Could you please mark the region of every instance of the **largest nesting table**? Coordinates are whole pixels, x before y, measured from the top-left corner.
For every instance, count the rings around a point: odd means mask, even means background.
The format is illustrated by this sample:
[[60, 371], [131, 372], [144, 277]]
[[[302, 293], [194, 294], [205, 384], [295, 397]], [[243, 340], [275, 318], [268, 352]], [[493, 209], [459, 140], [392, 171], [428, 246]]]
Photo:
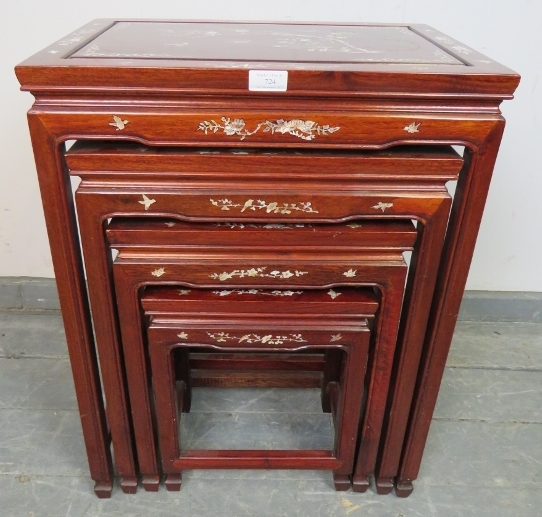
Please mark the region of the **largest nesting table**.
[[[203, 22], [100, 19], [91, 22], [18, 65], [16, 72], [23, 89], [36, 97], [28, 118], [64, 323], [91, 474], [97, 495], [104, 497], [111, 495], [113, 476], [108, 426], [102, 396], [91, 318], [68, 168], [64, 159], [65, 143], [70, 140], [101, 140], [134, 141], [154, 146], [237, 148], [238, 153], [249, 147], [273, 150], [319, 149], [357, 152], [413, 144], [427, 146], [455, 144], [464, 148], [464, 165], [458, 180], [439, 268], [408, 425], [402, 449], [396, 487], [398, 495], [409, 495], [419, 467], [475, 244], [504, 125], [499, 106], [504, 99], [511, 99], [520, 77], [502, 65], [426, 25], [399, 25]], [[390, 184], [400, 184], [403, 178], [390, 170]], [[327, 182], [341, 177], [341, 170], [330, 170]], [[269, 175], [285, 175], [288, 171], [269, 171]], [[234, 163], [227, 174], [235, 178]], [[433, 188], [429, 177], [425, 188]], [[386, 202], [377, 208], [386, 211]]]

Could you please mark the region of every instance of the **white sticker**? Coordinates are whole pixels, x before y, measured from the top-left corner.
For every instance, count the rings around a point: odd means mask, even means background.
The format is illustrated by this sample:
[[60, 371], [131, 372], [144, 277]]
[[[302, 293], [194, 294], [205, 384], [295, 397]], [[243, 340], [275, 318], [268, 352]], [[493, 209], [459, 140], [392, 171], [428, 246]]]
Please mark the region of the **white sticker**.
[[249, 91], [287, 91], [288, 71], [254, 70], [249, 70]]

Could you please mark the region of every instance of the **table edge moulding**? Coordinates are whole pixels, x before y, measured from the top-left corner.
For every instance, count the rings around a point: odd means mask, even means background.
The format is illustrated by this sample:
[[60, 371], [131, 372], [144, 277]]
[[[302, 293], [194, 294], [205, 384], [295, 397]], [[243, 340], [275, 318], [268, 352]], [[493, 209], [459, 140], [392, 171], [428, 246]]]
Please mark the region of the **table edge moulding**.
[[[171, 21], [96, 19], [19, 64], [15, 69], [22, 88], [36, 97], [28, 118], [38, 176], [91, 475], [97, 496], [110, 497], [114, 479], [107, 420], [105, 411], [68, 167], [64, 157], [66, 140], [102, 140], [131, 141], [153, 146], [307, 149], [352, 150], [376, 150], [398, 145], [464, 145], [464, 167], [459, 177], [443, 249], [413, 404], [396, 481], [396, 494], [407, 496], [417, 475], [480, 224], [491, 177], [505, 123], [498, 106], [504, 99], [511, 99], [520, 79], [515, 72], [427, 25], [397, 24], [398, 41], [414, 41], [414, 46], [390, 50], [398, 55], [414, 47], [433, 48], [436, 59], [372, 62], [365, 56], [339, 56], [343, 52], [309, 52], [307, 48], [294, 49], [300, 56], [295, 62], [282, 59], [280, 48], [268, 50], [273, 58], [243, 59], [244, 53], [224, 45], [225, 56], [205, 55], [205, 43], [198, 52], [161, 57], [94, 56], [85, 49], [111, 30], [146, 23], [145, 30]], [[178, 22], [195, 30], [205, 25], [202, 38], [212, 37], [209, 32], [247, 31], [254, 37], [267, 42], [274, 27], [312, 33], [329, 42], [328, 31], [335, 31], [341, 46], [349, 37], [363, 39], [363, 33], [394, 25], [281, 23], [277, 22]], [[287, 71], [286, 91], [250, 91], [249, 70]], [[135, 491], [136, 478], [120, 482], [125, 491]]]

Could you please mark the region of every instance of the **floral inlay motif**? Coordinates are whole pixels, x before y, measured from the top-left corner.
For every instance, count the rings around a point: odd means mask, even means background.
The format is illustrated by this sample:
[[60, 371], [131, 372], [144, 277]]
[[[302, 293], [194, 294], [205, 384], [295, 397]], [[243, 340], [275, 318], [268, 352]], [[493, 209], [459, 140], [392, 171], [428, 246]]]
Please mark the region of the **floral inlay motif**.
[[224, 227], [244, 229], [246, 227], [256, 228], [271, 229], [285, 229], [292, 228], [313, 227], [309, 224], [272, 223], [265, 224], [257, 223], [215, 223], [215, 226], [220, 227]]
[[417, 133], [419, 132], [419, 128], [421, 124], [421, 123], [412, 122], [412, 123], [404, 127], [404, 130], [408, 132], [410, 134]]
[[391, 208], [393, 207], [393, 203], [388, 203], [380, 202], [370, 208], [378, 209], [382, 210], [383, 213], [387, 208]]
[[256, 133], [263, 127], [263, 132], [287, 134], [306, 140], [312, 140], [318, 135], [328, 135], [338, 131], [341, 127], [332, 127], [329, 125], [321, 125], [314, 121], [297, 119], [289, 120], [279, 119], [275, 122], [267, 120], [263, 122], [258, 123], [254, 130], [250, 131], [246, 128], [246, 122], [242, 119], [232, 119], [228, 117], [222, 117], [220, 123], [214, 120], [204, 121], [200, 122], [197, 131], [202, 130], [206, 135], [210, 133], [217, 133], [220, 129], [228, 136], [240, 136], [242, 140]]
[[176, 225], [176, 222], [166, 222], [164, 223], [167, 227], [171, 227], [170, 228]]
[[334, 342], [339, 341], [341, 340], [343, 336], [339, 333], [339, 334], [331, 336], [330, 342]]
[[275, 290], [271, 291], [260, 289], [234, 289], [232, 290], [227, 290], [213, 291], [213, 293], [222, 297], [224, 296], [228, 296], [232, 294], [243, 295], [247, 294], [254, 295], [272, 296], [279, 297], [289, 297], [295, 294], [303, 294], [303, 291], [279, 290]]
[[281, 203], [274, 201], [269, 203], [263, 200], [254, 201], [253, 199], [249, 199], [242, 204], [240, 203], [236, 203], [233, 201], [225, 198], [217, 200], [210, 199], [210, 203], [224, 211], [228, 211], [234, 208], [238, 208], [242, 207], [240, 211], [244, 212], [249, 209], [253, 211], [265, 209], [266, 213], [270, 213], [291, 214], [293, 210], [307, 213], [320, 213], [314, 209], [311, 202], [287, 203], [283, 202]]
[[177, 293], [182, 296], [187, 295], [192, 291], [189, 289], [179, 289], [178, 288]]
[[218, 343], [232, 341], [236, 341], [239, 343], [244, 343], [252, 344], [259, 343], [273, 345], [280, 345], [288, 342], [299, 343], [307, 342], [302, 336], [302, 334], [276, 335], [271, 334], [262, 336], [255, 334], [248, 334], [241, 336], [232, 336], [226, 332], [220, 332], [214, 333], [206, 332], [209, 336]]
[[313, 34], [302, 34], [279, 32], [271, 32], [271, 34], [279, 38], [277, 42], [273, 47], [282, 48], [289, 48], [297, 50], [301, 49], [305, 49], [310, 52], [336, 52], [350, 54], [381, 54], [382, 50], [373, 50], [356, 46], [348, 42], [353, 33], [346, 31], [339, 32], [329, 32], [326, 36], [321, 36]]
[[339, 293], [335, 291], [332, 289], [330, 289], [327, 294], [332, 298], [330, 299], [335, 299], [341, 295], [343, 293]]
[[346, 277], [355, 277], [357, 273], [357, 270], [350, 269], [342, 274]]
[[150, 206], [156, 202], [156, 201], [157, 200], [148, 198], [145, 194], [142, 194], [143, 199], [142, 201], [138, 201], [138, 203], [144, 205], [144, 208], [146, 212], [150, 207]]
[[[318, 35], [311, 28], [293, 27], [288, 30], [279, 30], [275, 24], [257, 29], [270, 47], [287, 56], [291, 51], [304, 54], [312, 63], [307, 65], [307, 58], [290, 65], [299, 70], [314, 68], [329, 70], [334, 69], [330, 63], [336, 59], [333, 57], [320, 63], [310, 57], [315, 54], [324, 55], [330, 54], [338, 57], [339, 61], [387, 63], [433, 63], [450, 62], [450, 58], [428, 50], [418, 57], [412, 56], [408, 49], [416, 43], [417, 35], [406, 27], [379, 27], [375, 28], [365, 27], [364, 32], [369, 33], [374, 30], [388, 32], [386, 37], [405, 48], [406, 52], [390, 52], [376, 47], [367, 40], [357, 38], [356, 32], [346, 27], [328, 32], [324, 35]], [[241, 31], [224, 25], [217, 31], [184, 29], [178, 30], [172, 25], [173, 29], [165, 31], [160, 47], [152, 53], [141, 50], [114, 52], [106, 45], [100, 45], [100, 38], [94, 40], [75, 53], [75, 57], [86, 57], [147, 58], [151, 57], [175, 59], [182, 58], [188, 46], [201, 44], [203, 40], [214, 39], [213, 45], [233, 44], [247, 48], [254, 43], [252, 31]], [[205, 63], [208, 67], [239, 69], [269, 69], [269, 63], [257, 62], [216, 61]], [[82, 35], [73, 32], [62, 44], [83, 41]], [[108, 32], [123, 30], [131, 24], [118, 21]]]
[[452, 45], [452, 49], [456, 50], [458, 53], [467, 55], [471, 53], [472, 51], [469, 49], [463, 46], [457, 45], [453, 46]]
[[57, 43], [60, 46], [68, 46], [81, 41], [86, 38], [91, 34], [95, 33], [97, 31], [94, 29], [82, 29], [78, 31], [71, 34], [71, 35]]
[[357, 223], [353, 222], [355, 223], [350, 223], [345, 226], [347, 226], [354, 229], [358, 228], [362, 226], [362, 224], [358, 223]]
[[435, 39], [449, 45], [456, 43], [456, 41], [446, 36], [436, 36]]
[[287, 279], [293, 277], [299, 277], [308, 274], [308, 272], [295, 270], [292, 273], [290, 270], [282, 271], [274, 270], [268, 273], [265, 272], [268, 267], [259, 267], [257, 268], [253, 268], [246, 270], [234, 270], [231, 272], [215, 273], [209, 274], [210, 278], [225, 281], [234, 277], [244, 278], [245, 277], [254, 277], [280, 279]]
[[165, 274], [165, 269], [163, 268], [158, 268], [154, 270], [151, 274], [156, 277], [160, 277]]
[[184, 340], [188, 339], [188, 334], [184, 332], [180, 332], [182, 333], [177, 334], [177, 337]]
[[122, 120], [119, 116], [113, 115], [113, 122], [110, 122], [109, 125], [115, 127], [117, 131], [123, 130], [125, 127], [129, 122], [128, 120]]
[[[102, 50], [98, 44], [93, 44], [86, 47], [85, 51], [80, 51], [76, 54], [80, 54], [82, 52], [82, 56], [87, 57], [106, 57], [113, 58], [111, 57], [120, 58], [166, 58], [171, 56], [165, 53], [128, 53], [110, 52], [106, 50]], [[117, 27], [121, 24], [117, 24], [116, 27]]]

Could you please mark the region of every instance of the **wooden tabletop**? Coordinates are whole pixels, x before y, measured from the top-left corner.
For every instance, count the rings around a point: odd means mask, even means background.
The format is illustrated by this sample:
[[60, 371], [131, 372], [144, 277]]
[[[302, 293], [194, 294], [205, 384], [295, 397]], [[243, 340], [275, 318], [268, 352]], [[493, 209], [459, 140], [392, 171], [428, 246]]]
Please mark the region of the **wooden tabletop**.
[[80, 92], [93, 89], [112, 90], [186, 92], [224, 92], [255, 95], [278, 95], [276, 91], [249, 91], [249, 70], [287, 72], [287, 85], [281, 96], [325, 94], [330, 95], [376, 95], [380, 96], [415, 95], [510, 98], [519, 81], [517, 74], [467, 46], [425, 25], [314, 24], [304, 23], [170, 21], [100, 19], [91, 22], [48, 47], [17, 66], [16, 72], [23, 89], [37, 93], [44, 91]]
[[299, 63], [325, 67], [341, 63], [448, 64], [463, 66], [462, 62], [408, 28], [401, 26], [349, 26], [337, 27], [318, 25], [295, 25], [240, 23], [126, 22], [121, 21], [102, 33], [72, 54], [70, 58], [97, 58], [163, 59], [186, 61], [193, 61], [256, 62]]

